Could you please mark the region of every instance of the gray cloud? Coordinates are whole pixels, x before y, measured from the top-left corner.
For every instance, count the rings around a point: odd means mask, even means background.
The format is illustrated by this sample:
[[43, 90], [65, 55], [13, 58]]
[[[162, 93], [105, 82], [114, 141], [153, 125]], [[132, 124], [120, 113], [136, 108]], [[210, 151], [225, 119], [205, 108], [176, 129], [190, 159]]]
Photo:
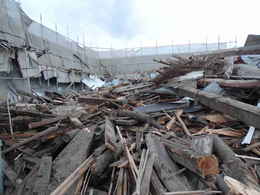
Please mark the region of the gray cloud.
[[[140, 26], [137, 19], [134, 8], [134, 0], [54, 0], [45, 0], [43, 5], [39, 5], [39, 2], [34, 0], [23, 0], [22, 3], [23, 7], [34, 15], [39, 12], [43, 13], [44, 20], [48, 22], [50, 20], [58, 24], [66, 27], [68, 25], [72, 34], [76, 35], [82, 32], [82, 27], [83, 25], [86, 29], [93, 24], [94, 24], [99, 28], [106, 32], [113, 38], [128, 40], [133, 39], [139, 32]], [[91, 32], [91, 29], [87, 30]]]
[[[138, 29], [139, 27], [136, 14], [134, 10], [133, 0], [117, 0], [111, 1], [112, 3], [108, 5], [104, 6], [103, 0], [98, 0], [94, 6], [95, 8], [100, 7], [97, 11], [99, 12], [92, 16], [96, 24], [103, 28], [108, 32], [109, 32], [112, 37], [117, 38], [127, 38], [127, 39], [131, 38], [137, 34], [138, 33]], [[104, 12], [102, 13], [99, 15], [100, 12]]]

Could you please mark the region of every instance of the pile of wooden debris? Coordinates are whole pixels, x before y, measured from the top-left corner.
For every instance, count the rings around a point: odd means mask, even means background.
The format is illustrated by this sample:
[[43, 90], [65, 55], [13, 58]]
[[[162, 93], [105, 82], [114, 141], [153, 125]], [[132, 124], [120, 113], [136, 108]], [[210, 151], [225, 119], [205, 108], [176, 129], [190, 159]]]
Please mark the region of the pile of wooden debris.
[[[0, 138], [3, 143], [0, 176], [0, 188], [5, 194], [24, 195], [60, 195], [65, 194], [128, 195], [132, 194], [147, 195], [179, 195], [190, 194], [194, 195], [211, 194], [255, 195], [260, 194], [260, 163], [257, 157], [260, 153], [259, 132], [254, 130], [260, 128], [260, 109], [256, 106], [259, 96], [260, 79], [255, 76], [254, 80], [242, 79], [252, 75], [238, 75], [235, 63], [225, 64], [225, 57], [185, 57], [175, 56], [175, 60], [158, 60], [169, 66], [153, 81], [141, 82], [133, 84], [128, 83], [83, 94], [62, 95], [48, 92], [45, 96], [29, 95], [30, 103], [5, 104], [1, 106], [1, 129]], [[178, 77], [190, 72], [199, 70], [205, 72], [196, 76]]]

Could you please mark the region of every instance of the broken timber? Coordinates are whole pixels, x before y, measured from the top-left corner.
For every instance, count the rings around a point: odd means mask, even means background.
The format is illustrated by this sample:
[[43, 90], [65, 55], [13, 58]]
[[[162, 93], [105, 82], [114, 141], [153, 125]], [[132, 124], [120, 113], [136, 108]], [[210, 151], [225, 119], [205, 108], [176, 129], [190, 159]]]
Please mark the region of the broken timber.
[[37, 177], [33, 190], [33, 195], [47, 195], [47, 189], [49, 182], [51, 173], [52, 163], [52, 157], [51, 157], [45, 156], [47, 157], [42, 157], [40, 167], [36, 176]]
[[221, 87], [238, 88], [240, 89], [245, 88], [245, 89], [252, 88], [259, 88], [260, 86], [260, 81], [258, 80], [234, 80], [216, 79], [202, 79], [197, 82], [199, 86], [206, 86], [211, 83], [213, 82], [217, 82]]
[[159, 178], [167, 189], [169, 191], [180, 191], [184, 190], [185, 191], [190, 189], [191, 188], [189, 185], [187, 180], [181, 175], [175, 173], [179, 171], [179, 167], [172, 161], [167, 152], [163, 144], [160, 142], [159, 137], [149, 134], [146, 137], [146, 139], [147, 145], [149, 149], [154, 156], [154, 167], [157, 173]]
[[214, 138], [213, 144], [214, 152], [219, 159], [223, 162], [223, 165], [224, 171], [226, 175], [238, 180], [246, 185], [250, 186], [251, 187], [260, 192], [260, 188], [258, 186], [257, 182], [252, 173], [248, 167], [246, 163], [244, 163], [241, 159], [237, 158], [235, 154], [229, 146], [224, 143], [222, 139], [215, 135]]
[[217, 158], [213, 155], [210, 155], [199, 152], [201, 151], [194, 150], [189, 142], [187, 143], [183, 140], [174, 139], [170, 140], [162, 139], [163, 144], [169, 149], [169, 154], [175, 162], [176, 162], [203, 178], [209, 175], [213, 175], [218, 174], [219, 170], [218, 166], [218, 162]]
[[51, 127], [47, 129], [46, 130], [36, 134], [36, 135], [33, 136], [28, 138], [21, 142], [14, 144], [10, 147], [3, 151], [3, 154], [5, 154], [18, 148], [33, 141], [45, 136], [48, 136], [54, 133], [55, 133], [60, 130], [57, 126], [53, 126], [55, 127]]
[[253, 126], [257, 128], [260, 128], [259, 117], [260, 119], [260, 109], [255, 106], [244, 103], [230, 98], [215, 94], [202, 91], [198, 89], [187, 87], [177, 87], [179, 88], [175, 88], [176, 93], [181, 96], [185, 96], [193, 98], [198, 101], [202, 104], [214, 110], [224, 113], [233, 117], [243, 122], [249, 126]]
[[[88, 154], [92, 141], [94, 133], [94, 131], [81, 130], [73, 139], [64, 149], [53, 162], [53, 168], [54, 174], [52, 175], [51, 182], [49, 186], [49, 189], [53, 190], [54, 189], [61, 183], [71, 174], [72, 174], [75, 169], [79, 167], [79, 166], [86, 158]], [[69, 190], [75, 190], [73, 187]], [[71, 191], [70, 191], [66, 194], [71, 194]]]

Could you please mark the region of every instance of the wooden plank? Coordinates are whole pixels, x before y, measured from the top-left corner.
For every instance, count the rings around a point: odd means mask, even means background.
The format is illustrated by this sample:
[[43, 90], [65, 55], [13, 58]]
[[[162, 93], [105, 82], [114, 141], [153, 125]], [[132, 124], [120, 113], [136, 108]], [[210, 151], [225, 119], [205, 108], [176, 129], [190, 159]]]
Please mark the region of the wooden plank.
[[167, 191], [167, 190], [163, 185], [160, 180], [154, 169], [153, 169], [151, 177], [151, 194], [154, 195], [160, 195], [165, 194], [163, 193]]
[[150, 191], [151, 176], [152, 174], [154, 162], [154, 155], [149, 152], [146, 166], [145, 167], [142, 179], [141, 184], [140, 194], [145, 195], [149, 195]]
[[51, 127], [47, 129], [44, 131], [40, 132], [33, 136], [24, 140], [24, 141], [14, 144], [10, 147], [3, 151], [3, 154], [5, 154], [18, 148], [35, 140], [37, 140], [45, 136], [48, 136], [54, 133], [55, 133], [60, 130], [59, 128], [55, 126], [56, 127]]
[[100, 97], [94, 98], [96, 97], [90, 97], [82, 96], [78, 98], [78, 102], [80, 103], [84, 103], [94, 105], [105, 103], [111, 103], [109, 102], [121, 104], [124, 102], [121, 100], [112, 99], [106, 98], [98, 98]]
[[[88, 131], [89, 130], [81, 130], [73, 139], [63, 150], [54, 161], [53, 164], [53, 173], [51, 179], [51, 181], [49, 187], [50, 190], [54, 190], [60, 184], [76, 169], [80, 166], [80, 165], [86, 158], [90, 149], [93, 138], [94, 132], [92, 128]], [[65, 194], [72, 194], [73, 190], [75, 190], [76, 186], [74, 186]]]
[[52, 164], [52, 157], [46, 156], [47, 157], [42, 157], [41, 160], [40, 167], [36, 176], [36, 179], [33, 190], [33, 195], [47, 195], [47, 188], [50, 180]]
[[66, 117], [55, 117], [57, 118], [49, 119], [45, 119], [38, 122], [32, 122], [28, 124], [30, 125], [28, 125], [30, 129], [32, 129], [46, 126], [54, 123], [64, 119]]
[[108, 148], [113, 151], [116, 151], [117, 139], [115, 129], [113, 123], [108, 119], [110, 118], [106, 117], [105, 122], [105, 143], [107, 147]]
[[[77, 184], [75, 186], [76, 181], [78, 181], [85, 173], [91, 165], [93, 161], [93, 155], [91, 155], [81, 164], [65, 179], [54, 191], [50, 192], [50, 195], [62, 195], [66, 194], [69, 195], [74, 194], [75, 190], [76, 190]], [[74, 183], [74, 186], [72, 191], [71, 189]]]
[[249, 126], [253, 126], [259, 129], [260, 129], [260, 125], [259, 121], [260, 117], [260, 109], [255, 106], [251, 105], [232, 99], [228, 97], [224, 97], [220, 95], [215, 94], [202, 91], [198, 89], [187, 87], [179, 87], [175, 88], [176, 93], [181, 96], [185, 96], [193, 98], [198, 101], [202, 104], [212, 109], [223, 113], [231, 116], [248, 125]]
[[175, 173], [179, 171], [179, 167], [172, 161], [167, 152], [164, 146], [160, 141], [158, 137], [150, 134], [149, 134], [147, 135], [146, 136], [146, 142], [149, 149], [154, 156], [154, 167], [161, 181], [167, 189], [169, 191], [185, 191], [191, 189], [186, 178], [184, 176], [176, 174]]

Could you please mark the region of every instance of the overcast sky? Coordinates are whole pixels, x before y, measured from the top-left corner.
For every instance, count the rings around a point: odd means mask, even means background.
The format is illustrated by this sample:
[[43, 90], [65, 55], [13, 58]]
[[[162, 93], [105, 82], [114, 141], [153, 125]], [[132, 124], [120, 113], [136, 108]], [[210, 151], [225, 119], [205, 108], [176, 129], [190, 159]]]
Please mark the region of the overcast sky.
[[174, 44], [206, 42], [217, 42], [218, 38], [222, 41], [235, 41], [236, 37], [239, 43], [243, 43], [248, 33], [260, 35], [260, 27], [259, 23], [260, 13], [260, 0], [46, 0], [42, 1], [38, 0], [20, 0], [23, 8], [28, 15], [36, 21], [40, 21], [40, 13], [43, 17], [43, 24], [55, 30], [56, 23], [59, 32], [83, 43], [83, 36], [87, 45], [103, 47], [115, 47], [119, 48], [157, 45]]

